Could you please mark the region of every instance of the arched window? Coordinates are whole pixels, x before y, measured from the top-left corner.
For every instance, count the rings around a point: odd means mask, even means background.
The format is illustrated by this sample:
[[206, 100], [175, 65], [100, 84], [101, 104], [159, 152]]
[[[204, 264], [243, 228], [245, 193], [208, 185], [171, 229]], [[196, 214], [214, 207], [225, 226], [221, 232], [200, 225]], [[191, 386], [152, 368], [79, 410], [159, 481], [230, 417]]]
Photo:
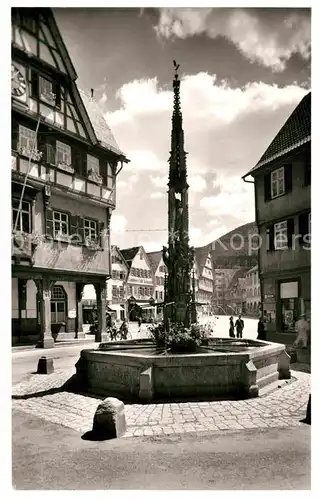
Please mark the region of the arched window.
[[51, 323], [58, 323], [65, 322], [66, 320], [67, 300], [67, 296], [65, 291], [62, 286], [54, 286], [51, 293]]

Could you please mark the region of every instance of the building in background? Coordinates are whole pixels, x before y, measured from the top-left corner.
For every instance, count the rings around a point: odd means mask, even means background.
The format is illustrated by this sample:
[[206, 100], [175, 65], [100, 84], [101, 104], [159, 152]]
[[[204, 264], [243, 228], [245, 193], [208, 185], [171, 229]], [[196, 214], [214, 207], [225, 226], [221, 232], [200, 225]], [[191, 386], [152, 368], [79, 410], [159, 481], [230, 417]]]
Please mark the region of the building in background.
[[139, 317], [144, 321], [150, 321], [156, 317], [156, 307], [152, 305], [154, 298], [154, 280], [152, 267], [147, 255], [143, 247], [139, 246], [121, 250], [121, 253], [128, 267], [128, 275], [126, 287], [128, 319], [131, 321], [137, 321]]
[[213, 270], [211, 255], [211, 244], [206, 246], [202, 247], [195, 248], [196, 274], [196, 301], [198, 305], [198, 311], [204, 314], [208, 314], [212, 312], [213, 296], [214, 287]]
[[164, 301], [165, 285], [165, 281], [167, 273], [167, 269], [164, 263], [161, 250], [154, 252], [148, 252], [147, 255], [152, 269], [154, 281], [154, 299], [156, 304], [161, 304], [157, 306], [156, 313], [156, 319], [160, 321], [163, 319], [163, 306], [161, 305]]
[[106, 280], [110, 275], [110, 250], [109, 227], [111, 214], [115, 206], [115, 187], [117, 167], [127, 160], [120, 150], [94, 99], [79, 92], [76, 83], [77, 75], [50, 8], [12, 8], [12, 51], [11, 74], [12, 118], [12, 152], [11, 156], [12, 178], [12, 342], [38, 341], [40, 347], [52, 347], [55, 336], [66, 338], [82, 336], [82, 292], [85, 284], [90, 283], [94, 285], [97, 297], [99, 324], [97, 341], [105, 329]]
[[229, 281], [228, 285], [225, 292], [225, 309], [228, 315], [236, 315], [245, 313], [246, 297], [246, 292], [245, 285], [246, 281], [245, 276], [247, 269], [245, 268], [238, 268], [235, 272]]
[[123, 321], [127, 316], [127, 301], [126, 286], [129, 269], [127, 264], [118, 247], [111, 245], [111, 279], [109, 279], [107, 283], [108, 295], [108, 309], [116, 321]]
[[245, 286], [246, 292], [246, 313], [248, 316], [259, 317], [261, 310], [261, 299], [260, 282], [259, 277], [258, 266], [255, 266], [246, 273], [246, 282]]
[[220, 314], [224, 315], [229, 314], [227, 310], [228, 302], [228, 288], [232, 278], [236, 274], [237, 268], [224, 269], [220, 268], [215, 268], [213, 272], [214, 272], [214, 284], [213, 303], [214, 313], [219, 315]]
[[259, 254], [259, 266], [262, 306], [267, 329], [267, 340], [290, 344], [296, 339], [295, 323], [304, 312], [310, 322], [311, 311], [311, 292], [310, 288], [311, 266], [310, 254], [311, 246], [311, 93], [309, 92], [300, 102], [266, 150], [255, 167], [244, 176], [245, 181], [249, 175], [254, 178], [256, 213], [256, 222], [262, 242]]

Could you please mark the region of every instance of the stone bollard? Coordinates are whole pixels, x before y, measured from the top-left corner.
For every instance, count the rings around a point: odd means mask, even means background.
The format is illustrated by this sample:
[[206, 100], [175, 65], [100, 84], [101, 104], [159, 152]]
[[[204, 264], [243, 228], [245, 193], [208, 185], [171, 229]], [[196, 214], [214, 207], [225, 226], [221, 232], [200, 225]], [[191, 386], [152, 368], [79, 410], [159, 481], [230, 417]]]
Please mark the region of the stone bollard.
[[244, 363], [243, 368], [243, 383], [244, 393], [247, 398], [251, 398], [258, 397], [259, 395], [259, 389], [257, 383], [257, 370], [252, 360], [250, 360], [246, 363]]
[[152, 401], [153, 397], [153, 384], [152, 371], [152, 367], [149, 367], [149, 368], [140, 374], [140, 382], [139, 399], [144, 402], [148, 402]]
[[45, 356], [43, 356], [39, 359], [37, 373], [40, 374], [50, 374], [54, 372], [53, 360], [52, 358], [48, 358]]
[[94, 416], [92, 434], [99, 439], [112, 439], [121, 437], [126, 431], [126, 424], [124, 403], [116, 398], [110, 397], [102, 401], [99, 405]]

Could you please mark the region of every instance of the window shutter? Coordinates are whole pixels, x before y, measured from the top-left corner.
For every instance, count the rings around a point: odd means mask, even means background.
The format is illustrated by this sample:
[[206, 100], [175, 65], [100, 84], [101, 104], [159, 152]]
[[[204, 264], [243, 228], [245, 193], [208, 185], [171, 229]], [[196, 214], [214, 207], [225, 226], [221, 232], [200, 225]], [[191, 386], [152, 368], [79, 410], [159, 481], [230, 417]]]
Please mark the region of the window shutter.
[[103, 222], [99, 222], [98, 225], [99, 241], [100, 246], [103, 247], [103, 238], [104, 224]]
[[84, 244], [84, 218], [80, 216], [78, 218], [78, 233], [81, 240], [82, 244]]
[[72, 148], [72, 161], [75, 173], [81, 175], [81, 155], [80, 151], [75, 148]]
[[52, 208], [48, 207], [46, 209], [46, 234], [49, 236], [53, 237], [54, 233], [53, 220], [53, 212]]
[[271, 200], [271, 174], [269, 173], [264, 176], [264, 185], [265, 197], [265, 201], [267, 201]]
[[308, 224], [308, 213], [304, 213], [299, 215], [299, 241], [300, 246], [306, 245], [308, 243], [307, 242], [303, 240], [303, 237], [308, 234], [309, 229]]
[[18, 147], [19, 137], [19, 128], [17, 123], [13, 121], [12, 122], [12, 150], [17, 151]]
[[[288, 248], [292, 248], [293, 247], [293, 243], [294, 229], [294, 220], [295, 219], [291, 218], [287, 220], [287, 234], [288, 244]], [[295, 245], [295, 242], [294, 243]]]
[[288, 164], [284, 166], [284, 170], [285, 188], [285, 192], [288, 193], [292, 191], [292, 165], [290, 164]]
[[72, 244], [77, 245], [81, 244], [80, 243], [79, 233], [78, 228], [78, 224], [79, 220], [78, 216], [72, 215], [70, 217], [70, 234], [72, 238]]
[[272, 251], [275, 249], [274, 242], [274, 225], [271, 225], [266, 228], [267, 232], [267, 251]]
[[39, 85], [38, 74], [34, 71], [32, 71], [31, 76], [31, 93], [32, 97], [34, 97], [38, 98], [39, 96]]
[[56, 163], [55, 153], [55, 149], [52, 144], [48, 143], [46, 143], [45, 148], [45, 152], [46, 162], [51, 165], [55, 165]]

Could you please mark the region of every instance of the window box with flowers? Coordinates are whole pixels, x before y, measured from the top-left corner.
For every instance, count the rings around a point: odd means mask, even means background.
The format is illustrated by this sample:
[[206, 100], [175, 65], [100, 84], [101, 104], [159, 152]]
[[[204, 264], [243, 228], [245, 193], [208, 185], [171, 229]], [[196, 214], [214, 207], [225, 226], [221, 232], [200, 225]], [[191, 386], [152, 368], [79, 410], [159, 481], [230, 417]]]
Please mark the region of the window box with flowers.
[[88, 180], [89, 180], [101, 185], [103, 182], [103, 180], [100, 174], [100, 166], [99, 159], [89, 154], [87, 154], [87, 172]]

